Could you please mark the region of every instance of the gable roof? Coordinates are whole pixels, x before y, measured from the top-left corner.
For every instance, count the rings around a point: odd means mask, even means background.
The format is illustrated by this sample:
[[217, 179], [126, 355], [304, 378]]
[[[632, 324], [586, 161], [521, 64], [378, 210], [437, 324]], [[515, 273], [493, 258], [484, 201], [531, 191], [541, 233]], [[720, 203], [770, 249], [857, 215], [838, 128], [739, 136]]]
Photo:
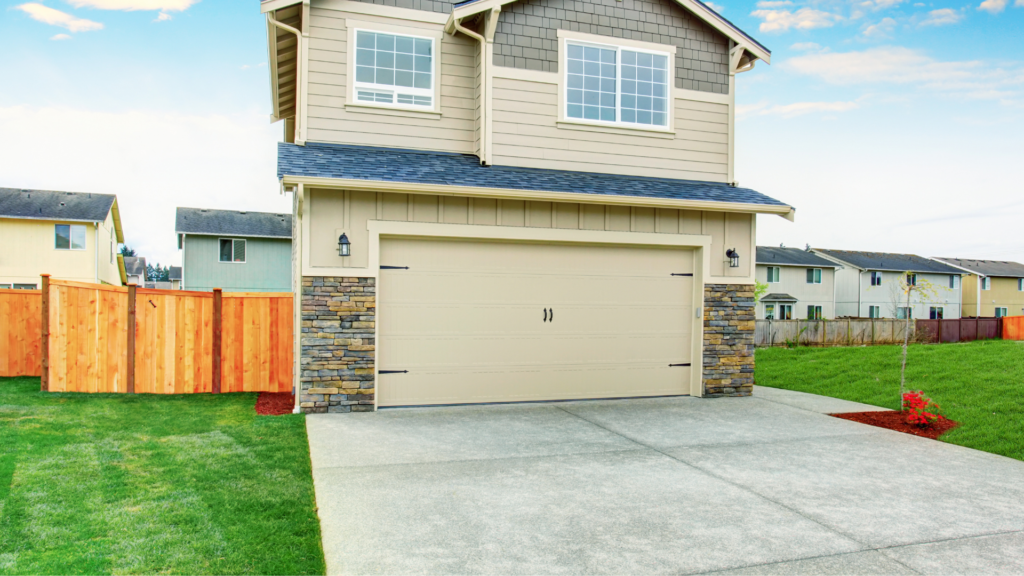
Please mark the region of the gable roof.
[[835, 262], [824, 258], [806, 250], [795, 248], [756, 246], [756, 264], [763, 265], [808, 266], [824, 268], [837, 268], [841, 266]]
[[123, 257], [126, 275], [141, 276], [144, 281], [146, 278], [146, 259], [143, 257]]
[[795, 302], [798, 300], [796, 298], [788, 294], [784, 293], [770, 293], [760, 299], [763, 302]]
[[182, 280], [182, 267], [178, 266], [169, 266], [168, 280]]
[[936, 259], [961, 268], [971, 273], [983, 276], [1018, 278], [1024, 278], [1024, 264], [1008, 261], [981, 260], [975, 259], [945, 258], [934, 258]]
[[316, 178], [386, 183], [398, 192], [402, 183], [423, 193], [432, 193], [432, 186], [439, 187], [438, 192], [451, 192], [451, 188], [462, 187], [468, 195], [507, 191], [511, 197], [517, 192], [568, 193], [584, 196], [619, 197], [741, 204], [758, 212], [790, 215], [793, 210], [790, 206], [753, 190], [720, 183], [557, 170], [495, 166], [482, 166], [477, 155], [331, 144], [309, 143], [303, 146], [279, 142], [278, 177]]
[[116, 202], [116, 195], [25, 189], [0, 188], [0, 217], [26, 219], [53, 220], [90, 222], [104, 222]]
[[188, 208], [178, 207], [176, 214], [176, 233], [194, 235], [216, 235], [292, 239], [292, 223], [290, 214]]
[[853, 251], [815, 248], [813, 251], [863, 270], [902, 272], [933, 273], [961, 275], [963, 271], [938, 261], [911, 254], [905, 254]]

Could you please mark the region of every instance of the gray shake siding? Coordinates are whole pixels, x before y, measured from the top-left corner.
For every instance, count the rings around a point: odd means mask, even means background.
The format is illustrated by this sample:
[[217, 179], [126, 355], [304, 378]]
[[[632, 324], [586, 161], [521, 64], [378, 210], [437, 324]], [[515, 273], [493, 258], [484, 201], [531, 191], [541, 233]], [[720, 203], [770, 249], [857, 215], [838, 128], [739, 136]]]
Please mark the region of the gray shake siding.
[[441, 1], [435, 0], [356, 0], [362, 2], [386, 6], [420, 10], [448, 14], [452, 11], [454, 2]]
[[551, 72], [558, 72], [557, 29], [677, 46], [675, 87], [724, 94], [728, 93], [728, 62], [729, 40], [671, 0], [521, 0], [502, 7], [494, 42], [494, 65]]

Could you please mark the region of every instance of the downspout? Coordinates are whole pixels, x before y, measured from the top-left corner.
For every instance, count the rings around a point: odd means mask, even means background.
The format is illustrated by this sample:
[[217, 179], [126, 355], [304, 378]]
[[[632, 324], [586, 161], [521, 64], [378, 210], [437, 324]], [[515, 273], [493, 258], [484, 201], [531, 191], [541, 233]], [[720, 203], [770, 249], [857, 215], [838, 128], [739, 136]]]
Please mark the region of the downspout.
[[468, 36], [477, 40], [480, 44], [481, 89], [480, 116], [480, 158], [481, 164], [486, 164], [488, 155], [489, 147], [488, 136], [486, 128], [487, 122], [487, 99], [488, 95], [487, 88], [487, 42], [484, 36], [463, 27], [461, 23], [462, 19], [453, 19], [453, 25], [456, 30]]
[[857, 317], [860, 318], [862, 313], [862, 304], [863, 282], [863, 276], [864, 270], [858, 268], [858, 306]]
[[302, 34], [299, 30], [278, 21], [273, 17], [272, 12], [267, 12], [266, 17], [268, 22], [276, 27], [296, 35], [297, 40], [296, 53], [296, 69], [295, 124], [296, 144], [304, 145], [306, 140], [305, 135], [305, 128], [302, 118], [300, 97], [305, 78], [304, 43]]

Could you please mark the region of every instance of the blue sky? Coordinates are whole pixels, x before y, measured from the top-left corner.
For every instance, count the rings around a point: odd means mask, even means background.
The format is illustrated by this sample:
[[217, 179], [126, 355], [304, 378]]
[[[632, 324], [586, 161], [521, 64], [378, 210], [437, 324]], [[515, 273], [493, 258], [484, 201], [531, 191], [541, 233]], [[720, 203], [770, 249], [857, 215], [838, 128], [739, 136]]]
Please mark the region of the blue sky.
[[[1024, 261], [1024, 187], [1018, 173], [1024, 147], [1024, 0], [972, 0], [968, 3], [885, 0], [721, 0], [714, 3], [722, 14], [773, 50], [772, 63], [737, 76], [737, 180], [798, 207], [796, 223], [760, 216], [758, 243], [886, 251]], [[6, 80], [0, 99], [0, 185], [116, 193], [120, 199], [128, 243], [154, 262], [179, 263], [173, 232], [175, 205], [288, 212], [289, 198], [280, 194], [275, 177], [275, 143], [280, 137], [280, 125], [271, 125], [264, 24], [256, 0], [39, 0], [35, 2], [0, 0], [0, 72]]]

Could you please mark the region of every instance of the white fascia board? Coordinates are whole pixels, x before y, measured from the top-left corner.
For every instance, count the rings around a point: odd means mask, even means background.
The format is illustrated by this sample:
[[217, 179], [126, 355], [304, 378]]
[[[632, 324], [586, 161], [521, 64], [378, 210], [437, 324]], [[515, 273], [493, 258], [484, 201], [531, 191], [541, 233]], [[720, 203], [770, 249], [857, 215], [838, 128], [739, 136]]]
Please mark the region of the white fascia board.
[[805, 268], [831, 268], [836, 269], [844, 267], [837, 263], [832, 265], [824, 264], [826, 265], [818, 264], [797, 264], [791, 263], [769, 262], [756, 262], [756, 265], [761, 266], [783, 266]]
[[0, 214], [0, 218], [7, 219], [30, 220], [36, 220], [46, 222], [76, 222], [100, 224], [102, 221], [90, 219], [62, 218], [39, 217], [35, 216], [22, 216], [4, 215]]
[[261, 13], [265, 14], [265, 13], [298, 4], [301, 4], [303, 0], [270, 0], [261, 2]]
[[217, 237], [248, 238], [282, 239], [292, 240], [292, 236], [274, 236], [264, 235], [242, 234], [236, 234], [228, 232], [212, 233], [214, 232], [187, 232], [175, 231], [179, 234], [184, 234], [188, 236], [204, 236]]
[[927, 257], [930, 260], [955, 268], [964, 272], [970, 275], [976, 275], [980, 277], [987, 277], [988, 275], [975, 270], [971, 270], [967, 268], [954, 264], [948, 262], [939, 258]]

